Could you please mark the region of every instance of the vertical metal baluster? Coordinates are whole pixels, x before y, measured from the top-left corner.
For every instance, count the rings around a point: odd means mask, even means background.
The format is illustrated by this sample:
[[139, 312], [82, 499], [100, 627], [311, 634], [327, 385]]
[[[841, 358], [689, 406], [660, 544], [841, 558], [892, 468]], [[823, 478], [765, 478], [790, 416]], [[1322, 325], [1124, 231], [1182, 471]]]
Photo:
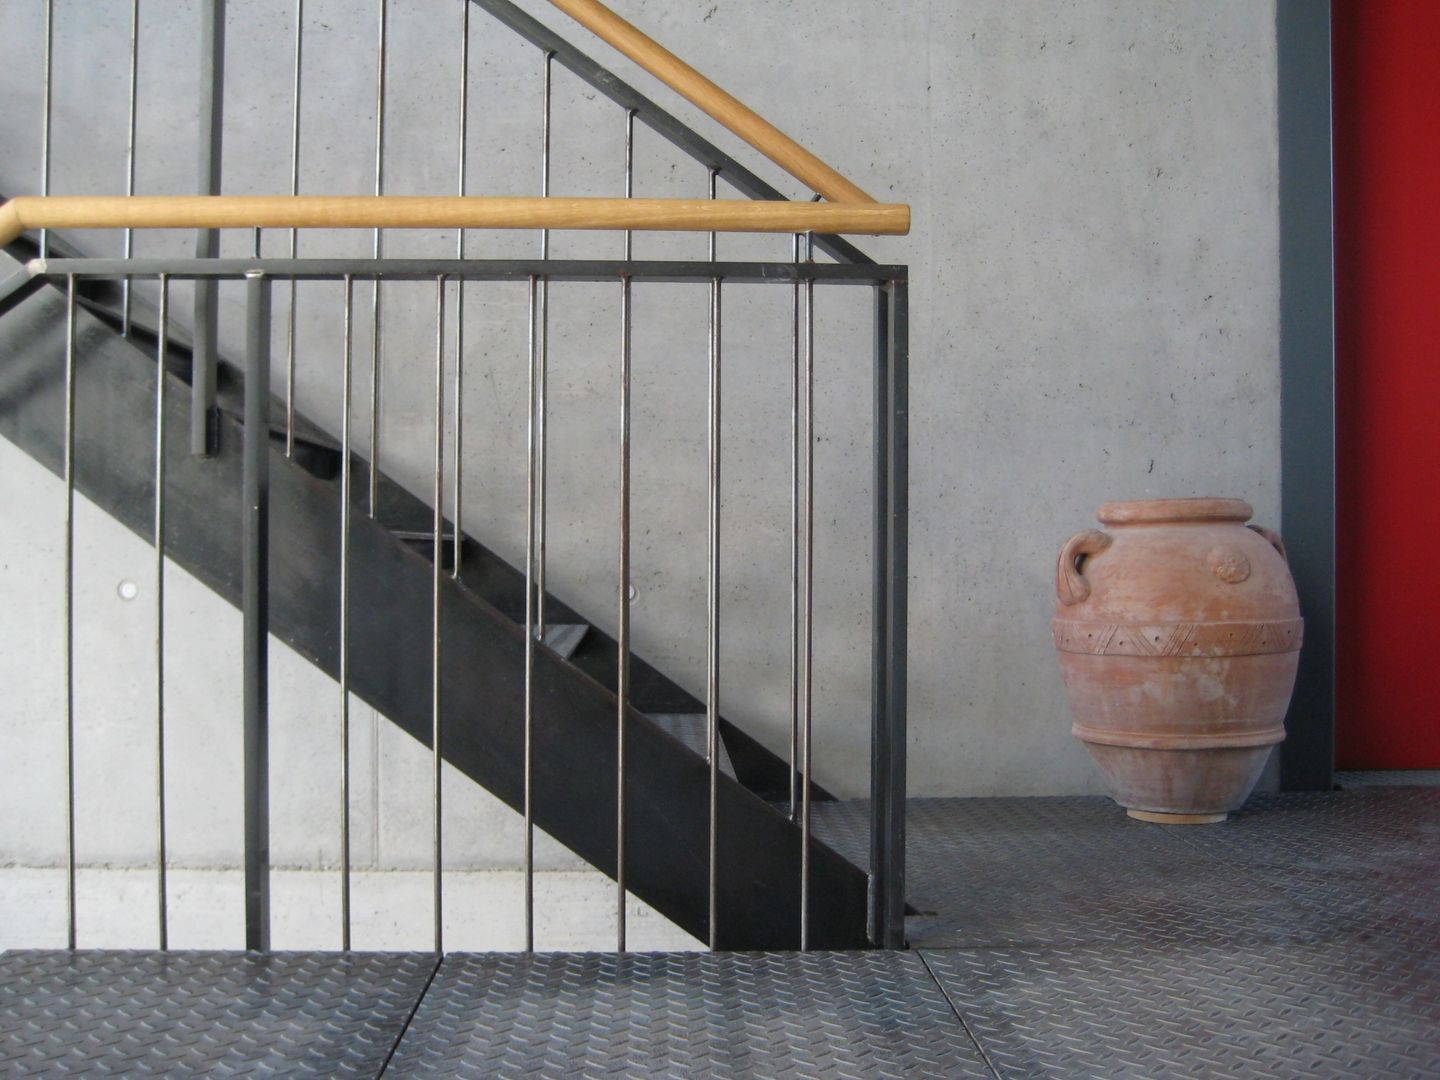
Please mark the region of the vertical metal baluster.
[[[131, 8], [129, 55], [126, 171], [126, 196], [135, 195], [137, 110], [139, 0], [132, 0]], [[131, 317], [131, 299], [132, 281], [127, 275], [122, 281], [122, 335], [128, 337], [130, 333]], [[128, 261], [133, 256], [133, 229], [127, 227], [123, 234], [123, 257]]]
[[527, 426], [526, 569], [523, 735], [524, 896], [525, 952], [534, 950], [533, 829], [533, 732], [535, 621], [536, 445], [536, 413], [538, 350], [537, 329], [538, 307], [538, 282], [535, 275], [529, 277], [529, 362]]
[[[719, 686], [720, 641], [719, 604], [721, 445], [721, 279], [712, 276], [709, 324], [708, 424], [708, 562], [707, 585], [707, 754], [709, 767], [708, 888], [708, 943], [712, 951], [718, 949], [718, 888]], [[718, 169], [709, 169], [709, 199], [716, 199]], [[714, 264], [717, 258], [717, 233], [709, 234], [709, 261]]]
[[621, 364], [619, 518], [619, 585], [617, 639], [618, 654], [617, 691], [616, 881], [617, 885], [617, 951], [624, 954], [627, 946], [625, 852], [626, 818], [626, 737], [630, 690], [630, 626], [629, 593], [631, 576], [630, 495], [631, 421], [631, 277], [627, 274], [621, 277]]
[[432, 831], [434, 952], [443, 952], [442, 842], [442, 803], [441, 682], [441, 584], [443, 575], [444, 483], [444, 401], [445, 277], [437, 276], [436, 309], [435, 417], [433, 466], [432, 575], [432, 658], [431, 675], [432, 717], [431, 733], [432, 749]]
[[352, 457], [351, 434], [353, 312], [353, 276], [347, 273], [344, 278], [344, 296], [342, 377], [340, 566], [339, 671], [341, 710], [340, 840], [341, 884], [341, 948], [348, 952], [351, 947], [350, 736], [350, 656], [349, 652], [350, 614], [350, 537], [352, 494]]
[[73, 274], [67, 276], [65, 357], [64, 475], [66, 489], [64, 557], [65, 561], [65, 648], [64, 669], [65, 691], [66, 816], [67, 947], [72, 950], [77, 946], [76, 881], [74, 663], [74, 527], [75, 490], [76, 335], [76, 280]]
[[[805, 347], [803, 364], [805, 432], [803, 475], [805, 532], [804, 543], [804, 602], [802, 616], [803, 670], [802, 725], [801, 816], [802, 838], [801, 897], [801, 951], [810, 948], [810, 901], [812, 750], [813, 659], [814, 452], [815, 432], [814, 403], [814, 280], [812, 276], [805, 281], [804, 292]], [[814, 233], [806, 233], [807, 262], [814, 262]]]
[[244, 396], [242, 549], [243, 555], [242, 611], [243, 615], [244, 719], [243, 744], [245, 895], [245, 949], [267, 951], [270, 943], [268, 686], [269, 478], [271, 283], [261, 271], [246, 272], [246, 357]]
[[[45, 0], [45, 26], [43, 42], [43, 88], [40, 175], [40, 194], [47, 197], [50, 193], [51, 123], [52, 119], [54, 19], [54, 0]], [[43, 259], [48, 258], [48, 230], [43, 228], [39, 231], [39, 256]]]
[[[799, 739], [799, 675], [800, 653], [799, 645], [800, 619], [799, 585], [800, 571], [800, 414], [801, 394], [800, 353], [802, 308], [801, 303], [802, 289], [798, 279], [792, 288], [791, 421], [791, 518], [790, 661], [789, 814], [793, 822], [797, 817], [799, 793], [798, 747]], [[798, 265], [801, 260], [801, 234], [795, 234], [792, 239], [792, 261]]]
[[[200, 34], [197, 160], [197, 192], [202, 195], [219, 195], [222, 189], [223, 139], [225, 0], [200, 0]], [[216, 402], [218, 302], [218, 282], [202, 278], [195, 283], [193, 315], [193, 349], [190, 424], [190, 453], [203, 458], [216, 451], [219, 428]], [[197, 230], [195, 256], [214, 259], [220, 252], [220, 231], [215, 229]]]
[[[463, 416], [464, 332], [465, 278], [461, 276], [456, 283], [455, 353], [453, 438], [454, 444], [454, 470], [452, 482], [452, 576], [459, 581], [462, 572], [463, 522], [462, 504]], [[463, 198], [466, 194], [468, 126], [469, 32], [470, 4], [467, 0], [461, 4], [461, 37], [460, 84], [458, 108], [458, 165], [457, 194]], [[465, 258], [465, 229], [457, 230], [457, 260]]]
[[159, 297], [156, 388], [154, 426], [155, 471], [154, 476], [155, 491], [153, 533], [155, 559], [156, 745], [157, 879], [158, 915], [158, 944], [161, 951], [168, 948], [167, 843], [166, 817], [165, 676], [164, 652], [165, 646], [165, 523], [164, 502], [165, 480], [165, 395], [168, 346], [169, 275], [161, 274], [159, 278]]
[[[543, 640], [546, 630], [546, 556], [547, 552], [548, 484], [548, 278], [540, 278], [538, 301], [539, 356], [538, 421], [538, 501], [536, 590], [537, 594], [537, 624], [534, 632]], [[544, 59], [541, 191], [542, 197], [548, 197], [550, 190], [550, 171], [553, 66], [554, 53], [547, 52]], [[549, 260], [550, 230], [541, 230], [541, 260]]]
[[[626, 890], [626, 736], [630, 673], [630, 591], [631, 569], [630, 517], [631, 367], [631, 277], [627, 274], [621, 277], [621, 383], [619, 511], [619, 586], [617, 636], [618, 659], [617, 684], [616, 867], [617, 901], [617, 952], [624, 953], [627, 947]], [[624, 190], [625, 198], [633, 198], [633, 157], [634, 109], [626, 112]], [[627, 229], [624, 239], [624, 258], [629, 261], [632, 254], [632, 233]]]
[[[292, 92], [292, 113], [290, 193], [292, 197], [299, 194], [299, 167], [303, 41], [304, 0], [295, 0], [294, 33], [294, 62]], [[294, 455], [295, 433], [296, 341], [296, 316], [297, 282], [292, 277], [289, 284], [286, 336], [286, 455], [291, 459]], [[289, 259], [295, 260], [298, 248], [298, 229], [291, 228], [289, 238]]]
[[[381, 280], [376, 276], [372, 292], [369, 427], [370, 460], [368, 478], [368, 509], [371, 519], [378, 516], [378, 480], [380, 469], [380, 429], [381, 309]], [[379, 0], [379, 21], [377, 51], [375, 152], [375, 196], [384, 194], [384, 134], [387, 38], [387, 0]], [[382, 231], [377, 227], [373, 233], [373, 258], [380, 260], [383, 251]]]
[[[633, 180], [634, 168], [634, 123], [636, 112], [633, 108], [626, 111], [624, 197], [628, 199], [633, 198], [634, 188]], [[623, 258], [627, 261], [633, 259], [633, 232], [627, 229], [624, 234]]]

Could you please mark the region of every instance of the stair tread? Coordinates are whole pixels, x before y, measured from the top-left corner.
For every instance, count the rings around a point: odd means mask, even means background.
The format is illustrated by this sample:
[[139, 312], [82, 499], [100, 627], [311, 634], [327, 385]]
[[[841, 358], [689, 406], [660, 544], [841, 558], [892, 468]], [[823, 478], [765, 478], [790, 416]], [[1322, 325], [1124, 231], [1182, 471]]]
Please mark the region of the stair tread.
[[[646, 713], [647, 718], [699, 755], [708, 758], [708, 732], [707, 715], [702, 713], [662, 714]], [[735, 773], [724, 740], [719, 739], [720, 771], [734, 779]]]
[[542, 640], [545, 645], [564, 659], [569, 659], [577, 649], [589, 629], [588, 624], [550, 624], [546, 629]]
[[[392, 535], [399, 540], [409, 542], [433, 542], [434, 538], [433, 530], [391, 529]], [[451, 543], [455, 539], [453, 530], [448, 529], [442, 533], [442, 543]]]

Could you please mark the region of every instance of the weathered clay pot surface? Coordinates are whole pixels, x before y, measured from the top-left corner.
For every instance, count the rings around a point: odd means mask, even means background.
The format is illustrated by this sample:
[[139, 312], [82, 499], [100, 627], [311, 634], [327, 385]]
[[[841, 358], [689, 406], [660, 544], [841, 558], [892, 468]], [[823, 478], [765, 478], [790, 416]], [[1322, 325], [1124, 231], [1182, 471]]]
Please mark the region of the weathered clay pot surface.
[[1272, 746], [1284, 738], [1283, 721], [1294, 683], [1303, 628], [1294, 587], [1278, 535], [1246, 524], [1254, 511], [1244, 501], [1208, 498], [1106, 503], [1096, 516], [1110, 531], [1086, 530], [1067, 541], [1057, 562], [1057, 610], [1051, 627], [1074, 719], [1073, 734], [1084, 741], [1114, 798], [1138, 818], [1178, 823], [1218, 821], [1249, 797]]

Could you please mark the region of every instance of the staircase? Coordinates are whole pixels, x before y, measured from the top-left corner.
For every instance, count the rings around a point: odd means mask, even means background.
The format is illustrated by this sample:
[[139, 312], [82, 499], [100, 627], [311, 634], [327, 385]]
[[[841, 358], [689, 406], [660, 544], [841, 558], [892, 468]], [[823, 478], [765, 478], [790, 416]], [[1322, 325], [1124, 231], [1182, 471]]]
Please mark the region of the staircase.
[[[832, 202], [784, 203], [776, 190], [506, 0], [473, 1], [543, 51], [547, 133], [550, 68], [558, 63], [709, 169], [713, 194], [718, 176], [753, 201], [630, 200], [627, 134], [627, 197], [578, 208], [559, 198], [423, 200], [388, 220], [402, 200], [379, 198], [372, 200], [261, 200], [211, 223], [206, 200], [150, 200], [142, 227], [255, 225], [257, 252], [253, 260], [87, 260], [55, 228], [115, 225], [107, 214], [142, 209], [142, 199], [96, 205], [33, 197], [0, 205], [0, 240], [32, 227], [49, 230], [38, 248], [15, 238], [0, 261], [0, 433], [147, 541], [162, 503], [152, 462], [158, 387], [164, 431], [164, 554], [246, 614], [247, 943], [263, 948], [265, 848], [265, 652], [268, 635], [282, 641], [433, 752], [437, 803], [441, 759], [520, 813], [591, 865], [714, 949], [853, 949], [903, 943], [904, 500], [905, 268], [877, 265], [823, 226], [866, 232], [908, 229], [908, 208], [878, 204], [805, 151], [797, 172]], [[630, 650], [623, 616], [618, 641], [560, 598], [541, 594], [539, 627], [528, 576], [369, 463], [347, 441], [300, 416], [276, 426], [290, 405], [246, 386], [245, 371], [268, 373], [268, 343], [238, 366], [215, 355], [210, 331], [187, 341], [184, 318], [159, 319], [119, 279], [163, 276], [250, 279], [252, 341], [268, 340], [268, 282], [292, 276], [347, 282], [396, 275], [439, 282], [530, 279], [532, 295], [549, 280], [620, 281], [627, 299], [631, 278], [704, 283], [711, 289], [711, 530], [718, 528], [720, 297], [724, 280], [782, 285], [795, 295], [795, 416], [813, 387], [813, 356], [801, 370], [801, 304], [812, 322], [815, 286], [869, 284], [875, 292], [875, 523], [871, 874], [811, 836], [808, 805], [831, 796], [805, 779], [810, 767], [809, 583], [795, 563], [793, 589], [804, 587], [804, 667], [795, 667], [804, 719], [798, 756], [785, 761]], [[551, 227], [804, 232], [809, 258], [788, 263], [650, 262], [614, 262], [385, 260], [378, 257], [381, 227]], [[260, 226], [374, 226], [375, 260], [261, 260]], [[556, 2], [599, 33], [613, 16], [590, 0]], [[200, 415], [211, 419], [211, 453], [182, 437]], [[792, 434], [797, 480], [813, 505], [813, 463], [801, 479], [801, 426]], [[798, 487], [794, 547], [808, 577], [813, 556], [801, 542]], [[436, 949], [441, 925], [438, 809], [435, 884]], [[631, 59], [664, 51], [643, 36]], [[682, 64], [681, 79], [709, 94], [704, 80]], [[794, 143], [756, 128], [788, 158]], [[625, 306], [625, 381], [628, 396], [629, 306]], [[813, 446], [809, 401], [803, 406], [804, 439]], [[712, 531], [712, 596], [718, 535]], [[296, 24], [296, 117], [300, 82]], [[814, 263], [817, 248], [837, 262]]]

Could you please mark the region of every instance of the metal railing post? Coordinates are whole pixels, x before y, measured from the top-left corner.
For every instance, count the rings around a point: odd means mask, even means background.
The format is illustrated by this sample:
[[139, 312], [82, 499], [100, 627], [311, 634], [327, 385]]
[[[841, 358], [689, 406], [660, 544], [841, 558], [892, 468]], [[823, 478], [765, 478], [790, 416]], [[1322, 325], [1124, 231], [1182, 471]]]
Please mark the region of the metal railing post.
[[165, 642], [165, 576], [166, 399], [170, 283], [168, 275], [162, 274], [159, 279], [159, 306], [157, 326], [154, 432], [154, 508], [153, 527], [155, 590], [154, 617], [155, 623], [156, 769], [156, 837], [158, 946], [162, 951], [169, 948], [167, 819], [166, 784]]
[[75, 723], [75, 597], [76, 393], [76, 335], [77, 301], [76, 280], [73, 274], [66, 278], [64, 460], [63, 469], [66, 493], [64, 520], [64, 619], [65, 645], [64, 668], [65, 704], [66, 807], [66, 884], [67, 948], [74, 950], [77, 946]]
[[246, 274], [246, 364], [244, 392], [242, 554], [243, 674], [243, 731], [245, 946], [248, 951], [269, 949], [268, 651], [268, 600], [271, 281], [258, 271]]
[[906, 752], [908, 436], [908, 286], [901, 280], [877, 287], [875, 320], [873, 601], [872, 678], [870, 938], [884, 949], [904, 947], [905, 818]]
[[[200, 74], [197, 112], [199, 136], [197, 190], [202, 195], [219, 195], [221, 190], [223, 119], [225, 0], [204, 0], [201, 6]], [[196, 456], [207, 456], [213, 452], [218, 431], [215, 414], [216, 365], [218, 306], [216, 281], [200, 279], [195, 284], [193, 323], [192, 396], [190, 423], [190, 450]], [[197, 231], [196, 256], [203, 258], [218, 258], [220, 235], [218, 229], [204, 229]]]
[[[452, 522], [453, 528], [452, 575], [457, 581], [461, 578], [464, 534], [463, 517], [463, 416], [465, 328], [465, 278], [460, 276], [456, 281], [454, 401], [453, 436], [455, 465], [452, 480]], [[458, 167], [457, 196], [466, 196], [467, 167], [470, 61], [470, 3], [466, 0], [461, 6], [458, 117], [457, 148]], [[464, 261], [466, 233], [463, 227], [456, 230], [456, 259]]]
[[432, 911], [434, 952], [443, 953], [443, 751], [441, 722], [442, 714], [442, 597], [444, 522], [444, 406], [445, 298], [446, 280], [443, 275], [436, 278], [434, 429], [432, 476], [432, 497], [431, 660], [432, 842], [433, 877], [432, 882]]
[[889, 535], [890, 331], [890, 291], [884, 283], [876, 283], [874, 319], [873, 451], [871, 744], [870, 755], [871, 776], [870, 865], [868, 909], [868, 936], [877, 945], [884, 939], [885, 918], [883, 885], [889, 844], [890, 802], [886, 796], [890, 747], [888, 722], [888, 586], [890, 578]]
[[[719, 824], [718, 820], [720, 687], [720, 571], [722, 403], [721, 397], [722, 361], [722, 278], [715, 276], [711, 279], [710, 296], [707, 398], [707, 612], [706, 753], [708, 764], [708, 945], [713, 952], [719, 948]], [[711, 168], [708, 175], [708, 197], [713, 201], [717, 194], [717, 169]], [[717, 260], [717, 234], [712, 231], [709, 235], [708, 256], [712, 266]]]
[[[299, 194], [302, 74], [303, 54], [304, 0], [295, 0], [293, 35], [293, 51], [291, 153], [290, 196]], [[293, 459], [295, 446], [295, 430], [297, 283], [292, 277], [289, 284], [289, 302], [287, 312], [286, 347], [286, 455]], [[292, 260], [297, 257], [298, 229], [291, 228], [289, 236], [289, 256]]]
[[[814, 455], [815, 433], [814, 390], [815, 339], [814, 322], [814, 278], [809, 278], [804, 282], [802, 324], [804, 331], [804, 351], [802, 357], [802, 386], [804, 447], [800, 457], [803, 500], [802, 578], [803, 600], [800, 610], [801, 679], [800, 706], [800, 769], [801, 791], [800, 805], [801, 847], [800, 895], [800, 951], [808, 951], [810, 947], [812, 828], [811, 820], [813, 747], [813, 668], [814, 643], [813, 624], [814, 564]], [[806, 234], [806, 263], [814, 263], [814, 234]]]
[[[40, 156], [40, 194], [47, 197], [50, 193], [53, 103], [54, 31], [54, 0], [45, 0], [45, 25], [42, 48], [43, 54], [42, 126]], [[41, 228], [39, 235], [39, 255], [43, 260], [49, 255], [49, 237], [47, 229]]]
[[[632, 307], [631, 279], [625, 274], [621, 279], [620, 444], [619, 479], [619, 568], [617, 630], [616, 636], [617, 650], [616, 835], [616, 887], [617, 953], [624, 953], [627, 947], [626, 874], [626, 732], [630, 693], [631, 479], [631, 351]], [[634, 112], [627, 110], [625, 121], [624, 172], [624, 193], [626, 198], [633, 197], [634, 163]], [[627, 230], [624, 235], [624, 257], [628, 263], [633, 254], [633, 234]]]
[[631, 642], [630, 637], [631, 533], [631, 430], [632, 408], [631, 386], [632, 298], [630, 277], [621, 277], [621, 323], [619, 460], [619, 530], [616, 704], [616, 886], [617, 952], [623, 953], [627, 950], [626, 883], [626, 739], [630, 701]]
[[[381, 278], [374, 279], [371, 297], [371, 339], [369, 417], [369, 464], [367, 482], [368, 512], [371, 519], [379, 517], [379, 494], [381, 419], [382, 311]], [[380, 0], [378, 9], [375, 126], [374, 188], [376, 197], [384, 195], [385, 133], [385, 107], [386, 103], [388, 0]], [[380, 261], [383, 251], [383, 231], [377, 226], [373, 231], [372, 244], [373, 258]]]
[[[138, 73], [140, 6], [139, 0], [131, 0], [127, 94], [126, 193], [129, 197], [135, 195], [137, 110], [138, 96]], [[122, 335], [128, 337], [131, 330], [132, 299], [130, 278], [126, 277], [122, 283]], [[129, 260], [133, 255], [133, 230], [126, 228], [123, 237], [123, 257]]]
[[350, 951], [352, 940], [351, 895], [351, 822], [350, 799], [351, 777], [350, 743], [351, 735], [350, 692], [350, 543], [353, 496], [353, 458], [352, 427], [354, 276], [346, 274], [343, 280], [344, 302], [343, 325], [341, 450], [339, 628], [338, 676], [340, 696], [340, 917], [342, 950]]
[[[536, 611], [535, 634], [544, 642], [547, 625], [547, 583], [548, 465], [548, 384], [549, 278], [541, 276], [536, 297], [537, 343], [537, 433], [536, 558], [534, 580]], [[544, 59], [542, 97], [541, 197], [550, 196], [553, 77], [553, 54], [547, 52]], [[540, 257], [543, 262], [550, 260], [550, 229], [541, 229]]]
[[523, 800], [524, 836], [523, 851], [524, 897], [523, 903], [525, 952], [534, 951], [534, 839], [533, 784], [534, 678], [536, 633], [535, 588], [536, 554], [537, 396], [539, 345], [537, 326], [538, 278], [533, 275], [529, 277], [527, 435], [527, 467], [525, 573], [523, 720]]
[[[788, 755], [789, 787], [789, 816], [792, 821], [798, 820], [799, 804], [800, 664], [801, 490], [800, 440], [801, 436], [801, 369], [802, 287], [797, 279], [792, 290], [792, 318], [790, 447], [791, 485], [790, 671], [789, 688], [790, 721]], [[795, 234], [792, 239], [793, 262], [798, 266], [801, 261], [803, 234]]]

